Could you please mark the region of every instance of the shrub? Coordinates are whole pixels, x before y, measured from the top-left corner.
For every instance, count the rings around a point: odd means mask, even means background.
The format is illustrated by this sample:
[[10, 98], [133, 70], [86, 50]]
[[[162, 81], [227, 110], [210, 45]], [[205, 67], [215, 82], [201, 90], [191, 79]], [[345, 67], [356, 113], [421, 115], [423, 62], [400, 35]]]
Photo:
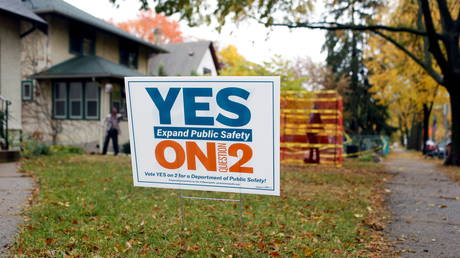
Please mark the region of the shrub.
[[67, 145], [51, 145], [50, 148], [51, 152], [55, 154], [81, 154], [85, 153], [84, 150], [75, 146]]
[[41, 155], [47, 155], [51, 154], [50, 148], [44, 143], [34, 138], [29, 138], [21, 143], [21, 156], [24, 157], [28, 158]]
[[125, 142], [122, 146], [122, 153], [127, 154], [131, 154], [130, 148], [130, 144], [128, 141], [126, 144]]

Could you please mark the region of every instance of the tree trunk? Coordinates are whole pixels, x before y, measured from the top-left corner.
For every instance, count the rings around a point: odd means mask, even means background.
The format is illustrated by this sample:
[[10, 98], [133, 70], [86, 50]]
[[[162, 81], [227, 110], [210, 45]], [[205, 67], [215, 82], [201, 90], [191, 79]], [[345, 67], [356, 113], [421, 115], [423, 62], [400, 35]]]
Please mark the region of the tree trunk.
[[426, 154], [426, 142], [428, 141], [429, 137], [429, 125], [431, 109], [429, 108], [427, 104], [423, 104], [423, 134], [422, 153], [425, 154]]
[[422, 130], [422, 126], [421, 122], [417, 122], [414, 118], [414, 120], [410, 129], [409, 133], [408, 144], [407, 148], [413, 150], [419, 151], [421, 150]]
[[[451, 85], [449, 92], [450, 97], [451, 111], [452, 124], [451, 137], [451, 144], [450, 151], [446, 160], [444, 164], [447, 165], [453, 165], [460, 166], [460, 90], [455, 87], [456, 85]], [[452, 84], [457, 84], [454, 80]]]

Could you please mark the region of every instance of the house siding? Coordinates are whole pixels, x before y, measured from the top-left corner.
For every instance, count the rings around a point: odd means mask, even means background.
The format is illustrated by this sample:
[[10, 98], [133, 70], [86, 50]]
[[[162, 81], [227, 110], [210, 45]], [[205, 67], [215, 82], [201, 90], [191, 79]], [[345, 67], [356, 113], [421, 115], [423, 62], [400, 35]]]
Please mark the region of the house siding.
[[144, 74], [148, 74], [148, 57], [149, 55], [148, 50], [143, 47], [140, 47], [139, 50], [138, 69], [136, 70], [140, 73]]
[[[53, 82], [50, 80], [42, 80], [36, 85], [40, 93], [36, 97], [37, 102], [23, 102], [23, 124], [25, 136], [32, 136], [45, 142], [50, 143], [56, 143], [68, 145], [73, 145], [81, 147], [88, 151], [97, 151], [97, 145], [100, 143], [104, 133], [101, 120], [65, 120], [53, 119], [52, 112], [53, 112], [52, 103], [52, 86]], [[101, 95], [101, 102], [105, 96]], [[101, 110], [103, 103], [101, 103]]]
[[20, 35], [20, 22], [16, 19], [1, 15], [0, 20], [0, 95], [8, 99], [12, 103], [9, 107], [9, 129], [21, 129], [21, 76], [19, 67], [20, 67], [21, 46]]
[[[52, 118], [52, 80], [38, 80], [35, 86], [34, 102], [22, 102], [22, 123], [25, 136], [32, 136], [49, 143], [69, 144], [82, 147], [88, 151], [97, 151], [97, 145], [102, 146], [105, 133], [103, 122], [110, 109], [110, 93], [105, 90], [107, 82], [115, 87], [124, 87], [124, 85], [116, 83], [112, 80], [102, 79], [97, 79], [100, 89], [100, 120], [58, 120]], [[64, 17], [48, 14], [43, 17], [48, 23], [48, 35], [39, 31], [35, 31], [22, 39], [22, 54], [18, 47], [18, 53], [21, 57], [21, 69], [22, 79], [26, 79], [35, 74], [74, 57], [69, 51], [69, 31], [71, 22]], [[108, 33], [96, 30], [95, 55], [119, 64], [119, 43], [121, 39]], [[137, 71], [146, 75], [149, 49], [139, 45], [138, 67]], [[122, 133], [119, 137], [119, 145], [129, 141], [128, 126], [127, 121], [122, 121], [120, 125]], [[20, 89], [20, 75], [18, 75], [16, 89]], [[21, 107], [20, 91], [17, 91], [19, 95], [18, 106]], [[28, 24], [23, 24], [23, 30], [27, 29]], [[15, 46], [21, 46], [18, 42]], [[11, 67], [19, 67], [19, 65]]]
[[199, 74], [203, 74], [203, 68], [206, 68], [211, 70], [211, 75], [213, 76], [217, 76], [217, 72], [215, 66], [210, 49], [208, 49], [203, 56], [203, 57], [197, 69], [198, 69], [197, 73]]
[[98, 32], [96, 35], [96, 55], [116, 63], [119, 63], [119, 42], [117, 37], [102, 32]]
[[69, 22], [67, 19], [56, 16], [48, 16], [47, 19], [49, 26], [48, 28], [49, 46], [48, 46], [50, 66], [52, 66], [72, 58], [76, 55], [69, 53]]

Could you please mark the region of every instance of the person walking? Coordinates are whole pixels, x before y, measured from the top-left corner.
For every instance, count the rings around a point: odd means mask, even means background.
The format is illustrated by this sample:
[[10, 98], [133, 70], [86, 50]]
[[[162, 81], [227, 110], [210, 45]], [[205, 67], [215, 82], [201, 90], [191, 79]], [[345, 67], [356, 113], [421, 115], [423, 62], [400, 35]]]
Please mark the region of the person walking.
[[118, 135], [122, 133], [121, 132], [119, 124], [121, 120], [122, 116], [122, 115], [118, 113], [118, 111], [116, 107], [112, 107], [111, 112], [112, 113], [108, 114], [104, 121], [105, 126], [106, 130], [106, 134], [103, 146], [103, 150], [102, 155], [106, 155], [110, 139], [112, 139], [112, 143], [114, 151], [115, 156], [119, 153], [118, 139]]

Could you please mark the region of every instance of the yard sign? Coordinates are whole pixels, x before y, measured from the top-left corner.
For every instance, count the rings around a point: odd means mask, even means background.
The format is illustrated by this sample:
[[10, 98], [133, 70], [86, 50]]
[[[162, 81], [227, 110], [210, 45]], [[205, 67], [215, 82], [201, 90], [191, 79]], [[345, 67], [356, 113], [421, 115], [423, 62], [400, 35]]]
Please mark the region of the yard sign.
[[134, 185], [138, 186], [257, 194], [280, 195], [279, 156], [279, 102], [280, 86], [279, 77], [126, 77], [125, 82], [127, 101]]

